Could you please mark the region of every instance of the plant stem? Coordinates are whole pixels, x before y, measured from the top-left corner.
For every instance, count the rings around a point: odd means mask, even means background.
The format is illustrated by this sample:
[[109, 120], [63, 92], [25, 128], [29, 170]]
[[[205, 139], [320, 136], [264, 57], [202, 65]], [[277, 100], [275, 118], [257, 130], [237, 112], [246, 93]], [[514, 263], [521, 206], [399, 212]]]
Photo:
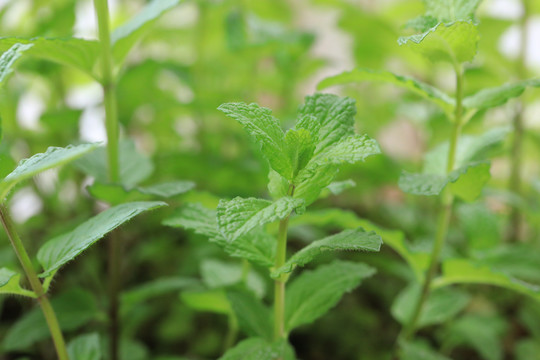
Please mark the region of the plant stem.
[[2, 224], [20, 262], [40, 305], [51, 334], [51, 335], [59, 360], [69, 360], [64, 340], [55, 312], [51, 305], [40, 281], [34, 269], [31, 261], [21, 240], [16, 231], [12, 220], [6, 207], [3, 205], [0, 206], [0, 216]]
[[[437, 223], [437, 229], [434, 246], [430, 258], [430, 262], [422, 287], [420, 296], [416, 304], [411, 318], [407, 325], [403, 328], [399, 338], [403, 340], [409, 340], [414, 334], [424, 306], [429, 296], [432, 282], [437, 272], [439, 266], [440, 254], [445, 242], [447, 235], [450, 221], [452, 214], [452, 208], [454, 197], [448, 187], [443, 191], [440, 211]], [[456, 156], [457, 146], [462, 124], [463, 107], [462, 103], [463, 95], [463, 74], [460, 66], [456, 66], [456, 103], [453, 126], [448, 153], [446, 173], [448, 174], [454, 170]]]
[[[119, 137], [117, 113], [116, 85], [113, 70], [113, 60], [110, 36], [109, 15], [109, 10], [107, 0], [94, 0], [94, 5], [98, 22], [98, 26], [99, 38], [101, 46], [101, 64], [102, 68], [101, 81], [101, 85], [103, 89], [105, 112], [105, 121], [107, 136], [107, 152], [109, 179], [113, 184], [119, 182], [119, 167], [118, 144]], [[121, 284], [121, 271], [122, 249], [120, 240], [116, 234], [112, 233], [109, 240], [109, 257], [108, 261], [109, 271], [109, 311], [110, 327], [109, 331], [110, 341], [110, 356], [111, 360], [118, 360], [119, 338], [120, 327], [119, 312], [119, 292]]]
[[[523, 114], [524, 103], [521, 99], [516, 106], [516, 112], [513, 121], [513, 130], [514, 135], [511, 152], [511, 166], [509, 184], [509, 188], [512, 193], [522, 197], [522, 191], [521, 185], [522, 181], [522, 148], [524, 135]], [[526, 78], [526, 56], [528, 37], [528, 33], [527, 26], [530, 14], [529, 7], [529, 0], [522, 0], [523, 8], [523, 15], [520, 22], [521, 34], [519, 55], [518, 56], [516, 73], [520, 80]], [[513, 241], [518, 241], [522, 240], [524, 236], [523, 231], [523, 215], [518, 207], [513, 207], [510, 217], [510, 224], [509, 239]]]
[[[284, 321], [285, 319], [285, 285], [287, 281], [287, 274], [282, 274], [275, 280], [274, 303], [274, 340], [279, 340], [286, 337]], [[275, 269], [282, 267], [285, 263], [286, 259], [287, 239], [287, 234], [289, 219], [290, 215], [280, 221], [279, 226], [279, 230], [277, 240], [277, 246], [275, 264]], [[292, 196], [294, 192], [294, 184], [289, 186], [288, 196]]]

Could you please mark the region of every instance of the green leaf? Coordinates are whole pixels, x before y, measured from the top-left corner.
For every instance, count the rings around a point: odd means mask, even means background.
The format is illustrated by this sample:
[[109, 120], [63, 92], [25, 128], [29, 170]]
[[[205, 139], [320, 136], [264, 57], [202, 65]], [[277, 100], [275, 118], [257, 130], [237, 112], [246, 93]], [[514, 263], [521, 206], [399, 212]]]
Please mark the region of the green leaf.
[[[430, 293], [427, 301], [424, 306], [417, 326], [419, 328], [443, 323], [453, 318], [465, 308], [470, 300], [470, 295], [456, 289], [444, 288], [439, 288]], [[396, 297], [391, 309], [392, 315], [402, 324], [408, 324], [412, 315], [421, 292], [421, 285], [417, 282], [409, 286]]]
[[101, 347], [98, 333], [93, 333], [79, 336], [75, 339], [69, 343], [67, 348], [68, 354], [70, 360], [101, 360], [102, 358]]
[[[341, 97], [331, 94], [324, 94], [318, 93], [311, 96], [306, 96], [304, 105], [300, 106], [299, 115], [302, 123], [311, 122], [320, 126], [318, 133], [318, 143], [315, 150], [316, 155], [343, 138], [354, 134], [354, 117], [356, 113], [355, 101], [347, 97]], [[307, 128], [305, 124], [300, 126]], [[313, 117], [316, 121], [309, 118]]]
[[26, 296], [34, 298], [37, 298], [36, 294], [32, 291], [24, 289], [20, 285], [20, 279], [21, 275], [16, 272], [6, 268], [0, 268], [0, 294], [10, 294]]
[[163, 13], [179, 4], [180, 0], [154, 0], [149, 3], [136, 15], [113, 31], [111, 35], [111, 39], [114, 57], [117, 63], [121, 63], [127, 55], [130, 50], [134, 45]]
[[226, 292], [232, 309], [238, 321], [240, 328], [244, 330], [247, 335], [254, 337], [260, 337], [268, 340], [272, 340], [272, 334], [273, 326], [271, 320], [271, 312], [261, 301], [254, 297], [252, 293], [244, 291], [237, 291], [231, 290]]
[[229, 242], [233, 242], [241, 236], [246, 234], [251, 230], [262, 225], [286, 218], [296, 209], [303, 205], [303, 200], [289, 197], [284, 197], [272, 202], [267, 200], [252, 198], [243, 198], [237, 197], [229, 201], [221, 200], [217, 209], [217, 220], [220, 231], [226, 238]]
[[359, 135], [355, 134], [346, 137], [328, 146], [322, 151], [316, 154], [302, 170], [298, 174], [293, 181], [295, 187], [294, 198], [304, 199], [307, 206], [317, 199], [321, 191], [331, 183], [338, 171], [338, 165], [346, 163], [353, 163], [365, 160], [366, 157], [381, 153], [376, 141], [365, 135]]
[[356, 182], [355, 181], [351, 179], [346, 179], [348, 180], [332, 182], [327, 187], [327, 189], [334, 195], [338, 195], [342, 193], [343, 191], [347, 190], [356, 186]]
[[445, 260], [442, 264], [442, 276], [434, 280], [433, 287], [436, 288], [458, 283], [468, 283], [492, 285], [505, 288], [530, 296], [540, 302], [540, 287], [518, 280], [501, 272], [493, 271], [489, 265], [478, 264], [471, 260], [467, 259], [460, 259], [456, 258]]
[[289, 183], [287, 179], [279, 174], [275, 170], [270, 169], [268, 176], [269, 177], [268, 188], [269, 193], [273, 199], [278, 199], [282, 197], [287, 196], [289, 189]]
[[306, 129], [301, 128], [299, 129], [289, 129], [285, 135], [285, 150], [291, 164], [293, 171], [291, 178], [297, 175], [300, 170], [304, 168], [312, 157], [318, 140]]
[[16, 43], [6, 51], [0, 56], [0, 85], [3, 85], [3, 83], [11, 73], [14, 65], [26, 50], [30, 49], [34, 44], [24, 44]]
[[447, 23], [450, 22], [459, 21], [474, 20], [476, 10], [482, 0], [425, 0], [424, 2], [426, 9], [426, 15], [434, 17], [439, 21]]
[[451, 192], [466, 201], [474, 201], [480, 194], [483, 188], [490, 178], [490, 163], [482, 163], [474, 163], [455, 170], [447, 176], [443, 176], [435, 174], [417, 174], [409, 173], [404, 171], [400, 177], [398, 184], [403, 191], [411, 194], [428, 196], [439, 195], [445, 187], [450, 184]]
[[400, 360], [452, 360], [439, 354], [427, 345], [421, 343], [413, 342], [407, 342], [401, 341], [400, 344], [401, 355]]
[[309, 225], [334, 229], [338, 228], [347, 229], [361, 227], [368, 231], [374, 231], [382, 237], [384, 244], [390, 247], [406, 260], [413, 270], [416, 276], [416, 279], [420, 282], [424, 275], [423, 275], [428, 266], [429, 260], [429, 254], [425, 253], [415, 252], [411, 250], [406, 240], [403, 232], [395, 230], [389, 230], [378, 226], [367, 220], [359, 218], [354, 212], [337, 209], [324, 209], [326, 210], [309, 211], [300, 217], [295, 217], [290, 220], [289, 224], [290, 228], [301, 225]]
[[455, 100], [443, 92], [432, 86], [419, 81], [413, 78], [404, 76], [400, 76], [387, 71], [383, 71], [361, 68], [356, 69], [326, 78], [320, 82], [316, 87], [320, 90], [331, 86], [368, 81], [390, 83], [408, 90], [434, 103], [447, 113], [451, 113], [455, 104]]
[[87, 188], [89, 192], [93, 197], [106, 202], [110, 204], [115, 205], [131, 201], [138, 201], [151, 200], [157, 198], [170, 198], [187, 192], [191, 190], [196, 186], [192, 181], [174, 181], [142, 187], [136, 187], [132, 189], [126, 189], [123, 185], [109, 184], [105, 184], [97, 182]]
[[227, 103], [219, 106], [218, 109], [223, 112], [228, 116], [239, 122], [261, 147], [261, 151], [270, 164], [271, 168], [284, 177], [288, 179], [292, 178], [293, 169], [285, 150], [285, 136], [280, 126], [279, 121], [271, 115], [271, 110], [260, 106], [254, 103], [250, 104], [240, 103]]
[[478, 110], [482, 110], [500, 106], [506, 103], [509, 99], [519, 97], [524, 92], [527, 87], [540, 87], [540, 79], [532, 79], [506, 84], [496, 87], [483, 89], [472, 95], [465, 97], [463, 101], [463, 105], [468, 108], [474, 108]]
[[490, 164], [485, 162], [466, 167], [455, 182], [451, 182], [450, 185], [451, 192], [465, 201], [471, 202], [477, 199], [481, 193], [482, 190], [491, 177], [490, 170]]
[[45, 153], [38, 153], [27, 159], [24, 159], [20, 161], [16, 169], [6, 176], [0, 183], [0, 199], [4, 199], [12, 187], [18, 183], [32, 177], [37, 174], [49, 169], [63, 165], [76, 159], [96, 149], [98, 145], [96, 144], [82, 144], [75, 146], [69, 146], [64, 148], [56, 147], [49, 147]]
[[432, 61], [446, 61], [456, 65], [473, 60], [476, 54], [479, 36], [477, 27], [471, 21], [457, 21], [449, 24], [439, 23], [434, 27], [421, 34], [404, 37], [400, 37], [398, 41], [399, 45], [406, 45], [417, 51]]
[[495, 247], [502, 240], [501, 225], [498, 216], [484, 204], [480, 203], [475, 203], [467, 204], [463, 203], [458, 206], [456, 211], [461, 225], [464, 231], [468, 241], [467, 244], [469, 249], [474, 250], [487, 250]]
[[[460, 168], [474, 161], [478, 161], [486, 159], [491, 151], [495, 148], [499, 147], [511, 130], [510, 127], [500, 127], [491, 129], [480, 135], [461, 135], [457, 145], [456, 155], [455, 168]], [[425, 157], [423, 172], [429, 174], [445, 175], [446, 173], [449, 144], [445, 142], [427, 153]]]
[[356, 263], [341, 261], [336, 261], [330, 264], [322, 266], [312, 271], [305, 271], [288, 286], [285, 301], [286, 305], [285, 314], [285, 329], [288, 332], [299, 326], [310, 323], [326, 313], [330, 309], [338, 303], [344, 293], [351, 291], [360, 284], [362, 280], [373, 275], [376, 270], [362, 263]]
[[121, 296], [122, 307], [122, 312], [126, 309], [155, 297], [158, 297], [164, 294], [199, 285], [201, 283], [197, 280], [192, 278], [180, 277], [171, 277], [169, 278], [161, 278], [141, 284], [133, 288], [123, 292]]
[[469, 345], [476, 350], [482, 357], [482, 359], [493, 360], [502, 360], [504, 355], [502, 344], [503, 337], [506, 331], [505, 321], [500, 318], [491, 316], [471, 315], [468, 315], [456, 320], [450, 324], [445, 335], [445, 341], [450, 348], [459, 345]]
[[[207, 259], [202, 261], [200, 270], [204, 284], [210, 288], [221, 288], [241, 283], [243, 280], [243, 269], [241, 264], [235, 263], [228, 263], [212, 259]], [[246, 281], [246, 285], [258, 298], [262, 298], [266, 292], [266, 284], [257, 272], [251, 271], [247, 274]]]
[[139, 214], [144, 212], [168, 205], [162, 202], [135, 202], [118, 205], [104, 211], [83, 223], [72, 231], [54, 238], [43, 245], [38, 252], [37, 257], [44, 270], [40, 277], [46, 277], [74, 258], [108, 233]]
[[[149, 158], [137, 152], [134, 141], [125, 139], [119, 142], [119, 151], [120, 183], [125, 187], [130, 189], [149, 177], [154, 170], [154, 166]], [[91, 154], [78, 160], [75, 164], [82, 171], [95, 178], [96, 181], [103, 183], [108, 183], [109, 178], [107, 157], [105, 148], [101, 148]]]
[[210, 312], [228, 315], [232, 313], [231, 307], [224, 290], [222, 289], [210, 289], [212, 290], [194, 291], [185, 291], [180, 294], [181, 299], [186, 305], [195, 310], [205, 312]]
[[359, 251], [379, 251], [382, 243], [381, 237], [372, 231], [368, 232], [360, 227], [353, 230], [346, 230], [337, 234], [329, 236], [323, 239], [315, 241], [290, 257], [284, 265], [272, 272], [272, 277], [276, 278], [285, 273], [289, 273], [293, 271], [296, 266], [303, 266], [310, 262], [321, 253], [327, 251], [339, 251], [341, 250], [350, 251], [354, 250]]
[[219, 360], [274, 360], [278, 359], [287, 360], [294, 360], [295, 358], [294, 351], [285, 339], [274, 343], [271, 343], [266, 340], [259, 338], [249, 338], [240, 342], [233, 348], [227, 351]]
[[45, 38], [41, 37], [33, 38], [3, 37], [0, 40], [0, 52], [5, 52], [15, 44], [30, 45], [34, 45], [25, 51], [25, 56], [30, 56], [41, 59], [76, 68], [95, 78], [94, 67], [100, 53], [100, 46], [97, 41], [74, 38]]
[[217, 224], [216, 211], [208, 209], [197, 203], [189, 203], [184, 205], [175, 211], [172, 216], [163, 221], [164, 225], [175, 227], [181, 227], [195, 231], [195, 233], [207, 236], [212, 241], [223, 247], [230, 256], [243, 258], [266, 267], [270, 267], [274, 265], [275, 247], [275, 239], [271, 236], [261, 231], [251, 231], [245, 235], [230, 243], [219, 233]]
[[[57, 316], [61, 329], [65, 331], [71, 331], [75, 330], [97, 318], [98, 312], [93, 294], [83, 290], [75, 288], [52, 298], [51, 303]], [[4, 351], [12, 351], [19, 350], [26, 351], [36, 342], [50, 338], [49, 330], [41, 309], [39, 307], [35, 307], [24, 315], [12, 326], [6, 334], [2, 343], [2, 347]]]

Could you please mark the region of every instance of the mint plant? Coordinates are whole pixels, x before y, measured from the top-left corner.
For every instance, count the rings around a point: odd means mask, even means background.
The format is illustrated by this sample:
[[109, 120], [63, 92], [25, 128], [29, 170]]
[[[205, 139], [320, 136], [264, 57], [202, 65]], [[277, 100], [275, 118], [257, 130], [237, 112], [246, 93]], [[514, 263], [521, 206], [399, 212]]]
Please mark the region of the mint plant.
[[[447, 141], [426, 154], [422, 173], [403, 172], [399, 180], [399, 187], [405, 192], [417, 195], [440, 197], [439, 211], [431, 255], [428, 260], [413, 254], [400, 244], [390, 243], [410, 264], [415, 270], [419, 284], [410, 286], [396, 301], [392, 310], [395, 317], [404, 325], [399, 337], [403, 358], [410, 358], [410, 353], [418, 351], [410, 342], [419, 327], [433, 324], [431, 317], [442, 316], [449, 318], [458, 313], [468, 303], [467, 298], [456, 292], [446, 291], [441, 287], [458, 282], [487, 283], [507, 287], [529, 295], [538, 300], [539, 293], [534, 287], [516, 282], [483, 266], [464, 259], [448, 259], [443, 262], [443, 274], [438, 278], [441, 254], [448, 235], [456, 199], [471, 202], [478, 198], [490, 177], [490, 163], [485, 159], [488, 150], [503, 140], [509, 131], [503, 128], [491, 130], [480, 136], [460, 136], [463, 128], [478, 112], [505, 104], [509, 99], [520, 96], [526, 88], [540, 86], [540, 79], [529, 79], [492, 88], [484, 89], [465, 97], [464, 71], [467, 64], [476, 56], [479, 37], [475, 13], [480, 1], [469, 2], [429, 0], [425, 2], [426, 14], [408, 22], [407, 26], [421, 33], [399, 38], [398, 43], [420, 53], [434, 63], [447, 63], [453, 68], [455, 76], [455, 93], [453, 97], [434, 87], [413, 78], [397, 75], [390, 72], [360, 68], [325, 79], [317, 87], [323, 89], [330, 86], [363, 81], [373, 81], [391, 83], [411, 91], [437, 105], [451, 123], [451, 130]], [[446, 307], [445, 315], [427, 314], [427, 304]]]
[[[291, 256], [287, 257], [288, 226], [291, 218], [301, 217], [307, 206], [313, 203], [325, 188], [331, 185], [341, 166], [347, 163], [356, 163], [380, 152], [377, 143], [365, 135], [354, 134], [355, 105], [353, 100], [326, 94], [308, 96], [300, 109], [294, 127], [284, 132], [278, 120], [272, 116], [271, 111], [256, 104], [228, 103], [219, 107], [225, 114], [239, 122], [258, 145], [270, 168], [268, 188], [273, 200], [237, 197], [231, 200], [220, 200], [215, 211], [193, 204], [186, 205], [164, 223], [168, 225], [191, 229], [223, 247], [229, 255], [245, 259], [253, 264], [267, 269], [269, 276], [274, 279], [273, 314], [248, 291], [228, 291], [228, 300], [239, 325], [251, 338], [243, 341], [226, 353], [221, 359], [234, 359], [257, 353], [260, 359], [294, 359], [294, 352], [286, 344], [287, 335], [298, 326], [313, 322], [336, 304], [344, 293], [359, 285], [362, 279], [372, 275], [376, 271], [365, 264], [337, 261], [303, 273], [287, 284], [293, 271], [310, 263], [321, 253], [326, 251], [349, 250], [378, 251], [382, 242], [380, 237], [373, 231], [366, 231], [361, 227], [345, 231], [313, 242]], [[265, 231], [265, 225], [279, 221], [276, 239]]]

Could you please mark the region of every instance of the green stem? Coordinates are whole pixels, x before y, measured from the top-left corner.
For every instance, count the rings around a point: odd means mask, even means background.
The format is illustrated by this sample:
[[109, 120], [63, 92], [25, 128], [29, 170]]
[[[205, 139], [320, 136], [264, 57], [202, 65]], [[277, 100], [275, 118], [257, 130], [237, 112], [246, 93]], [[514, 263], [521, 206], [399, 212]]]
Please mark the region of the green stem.
[[[522, 196], [522, 151], [524, 134], [523, 113], [524, 104], [523, 101], [518, 101], [516, 111], [513, 121], [513, 140], [511, 152], [511, 166], [509, 184], [510, 191], [518, 196]], [[521, 32], [520, 48], [516, 72], [520, 80], [526, 78], [526, 49], [528, 38], [527, 26], [530, 14], [528, 0], [522, 0], [524, 12], [520, 22]], [[524, 236], [523, 231], [523, 215], [518, 207], [513, 207], [510, 217], [510, 229], [509, 236], [510, 240], [517, 241], [522, 240]]]
[[6, 207], [2, 204], [0, 207], [0, 218], [3, 226], [11, 243], [20, 262], [40, 305], [50, 331], [51, 335], [59, 360], [69, 360], [64, 340], [55, 312], [51, 305], [40, 281], [33, 267], [30, 259], [23, 244], [16, 231], [12, 220]]
[[[275, 278], [274, 305], [274, 338], [276, 341], [286, 337], [284, 319], [285, 321], [285, 285], [287, 281], [287, 274], [283, 274], [276, 279]], [[283, 266], [286, 260], [287, 238], [288, 225], [289, 221], [289, 216], [288, 216], [279, 222], [279, 230], [277, 240], [277, 246], [275, 264], [275, 268], [277, 269]], [[290, 197], [294, 194], [294, 185], [290, 184], [288, 193]]]
[[223, 353], [224, 353], [233, 346], [235, 342], [238, 335], [239, 325], [238, 326], [238, 321], [235, 314], [231, 314], [229, 317], [228, 331], [225, 340], [223, 347]]
[[[429, 296], [431, 288], [431, 284], [437, 272], [439, 266], [440, 254], [445, 242], [447, 235], [450, 221], [452, 214], [452, 208], [454, 197], [448, 187], [443, 192], [440, 210], [437, 223], [437, 229], [434, 246], [430, 258], [430, 262], [422, 287], [419, 299], [415, 305], [413, 313], [407, 325], [403, 328], [399, 338], [403, 340], [408, 340], [414, 335], [425, 304]], [[455, 109], [453, 127], [451, 136], [446, 169], [447, 174], [454, 170], [458, 141], [462, 125], [463, 105], [462, 106], [463, 92], [463, 75], [461, 67], [456, 66], [456, 105]]]
[[[94, 5], [98, 22], [98, 26], [99, 38], [101, 46], [101, 64], [102, 68], [101, 81], [101, 85], [103, 89], [105, 112], [105, 121], [107, 136], [107, 152], [109, 179], [113, 184], [119, 182], [119, 164], [118, 145], [119, 137], [117, 111], [116, 86], [115, 79], [113, 72], [113, 60], [111, 44], [109, 18], [109, 10], [107, 0], [94, 0]], [[122, 248], [120, 240], [114, 232], [110, 237], [109, 246], [109, 257], [108, 261], [109, 271], [109, 314], [110, 326], [109, 330], [110, 342], [110, 356], [111, 360], [118, 360], [119, 356], [119, 336], [120, 330], [119, 307], [119, 294], [121, 283], [121, 272]]]

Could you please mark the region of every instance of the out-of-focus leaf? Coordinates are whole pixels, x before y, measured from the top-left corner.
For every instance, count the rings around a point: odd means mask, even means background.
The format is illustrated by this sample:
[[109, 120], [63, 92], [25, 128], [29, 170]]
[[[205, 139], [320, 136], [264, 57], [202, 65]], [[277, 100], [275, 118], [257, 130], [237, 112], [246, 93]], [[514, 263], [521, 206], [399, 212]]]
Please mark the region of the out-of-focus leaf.
[[439, 23], [434, 27], [421, 34], [404, 37], [400, 37], [398, 41], [399, 45], [406, 45], [422, 54], [432, 61], [447, 61], [457, 66], [458, 64], [470, 61], [475, 57], [477, 50], [477, 45], [479, 37], [477, 28], [471, 21], [457, 21], [449, 24]]
[[32, 291], [25, 289], [20, 286], [20, 275], [16, 272], [6, 268], [0, 268], [0, 294], [10, 294], [26, 296], [36, 298], [36, 294]]
[[252, 293], [244, 291], [239, 291], [231, 290], [226, 292], [232, 309], [238, 321], [240, 328], [244, 330], [249, 336], [256, 337], [260, 337], [268, 340], [272, 340], [272, 331], [271, 312], [261, 301], [254, 297]]
[[[97, 306], [93, 299], [93, 294], [80, 289], [74, 289], [59, 295], [51, 300], [51, 302], [57, 316], [61, 329], [65, 331], [70, 331], [75, 330], [86, 324], [97, 317]], [[42, 312], [40, 308], [36, 307], [24, 315], [9, 329], [4, 338], [2, 344], [3, 349], [7, 351], [25, 350], [38, 341], [44, 340], [50, 337], [49, 330]]]
[[294, 351], [285, 339], [274, 343], [271, 343], [266, 340], [259, 338], [250, 338], [240, 342], [233, 348], [227, 351], [219, 360], [277, 360], [275, 359], [291, 360], [295, 359]]
[[426, 196], [439, 195], [446, 186], [450, 185], [451, 192], [466, 201], [474, 201], [480, 194], [484, 186], [490, 178], [490, 163], [475, 163], [464, 166], [451, 172], [448, 176], [444, 176], [436, 174], [416, 174], [403, 172], [399, 180], [399, 187], [405, 192], [417, 195], [424, 195]]
[[121, 185], [107, 184], [96, 182], [88, 188], [89, 193], [94, 197], [110, 204], [115, 205], [131, 201], [139, 201], [155, 199], [156, 197], [161, 198], [170, 198], [184, 193], [194, 188], [195, 184], [190, 181], [174, 181], [159, 184], [141, 187], [136, 187], [132, 189], [127, 189]]
[[350, 250], [367, 251], [379, 251], [382, 243], [381, 237], [372, 231], [368, 232], [359, 226], [359, 228], [343, 231], [337, 234], [329, 236], [323, 239], [315, 241], [302, 249], [289, 258], [281, 268], [275, 269], [272, 273], [272, 277], [277, 277], [282, 274], [292, 272], [295, 267], [302, 266], [310, 262], [317, 256], [323, 252], [328, 251]]
[[25, 51], [25, 55], [77, 68], [89, 75], [95, 77], [94, 68], [100, 52], [100, 46], [97, 41], [74, 38], [46, 38], [40, 37], [34, 38], [2, 37], [0, 40], [0, 52], [5, 52], [15, 44], [30, 45], [34, 45]]
[[[243, 279], [243, 270], [241, 264], [226, 263], [221, 261], [210, 259], [202, 261], [201, 268], [201, 273], [204, 283], [210, 288], [221, 288], [241, 283]], [[265, 294], [266, 290], [266, 285], [263, 279], [255, 271], [251, 271], [246, 274], [246, 285], [258, 298], [262, 298]]]
[[232, 313], [231, 307], [224, 289], [212, 289], [211, 290], [193, 291], [185, 291], [180, 294], [182, 301], [191, 308], [198, 311], [213, 312], [227, 315]]
[[[127, 188], [132, 188], [150, 176], [154, 170], [154, 166], [150, 159], [137, 152], [133, 140], [124, 140], [119, 142], [119, 153], [120, 183]], [[78, 160], [75, 164], [82, 171], [91, 176], [101, 183], [107, 183], [109, 179], [108, 167], [105, 147], [100, 149]]]
[[13, 69], [12, 69], [15, 64], [25, 51], [31, 48], [34, 44], [24, 44], [16, 43], [6, 51], [1, 54], [0, 59], [0, 87], [11, 73], [12, 73]]
[[49, 147], [45, 153], [38, 153], [27, 159], [24, 159], [20, 161], [16, 169], [6, 176], [0, 183], [0, 199], [4, 199], [7, 194], [13, 186], [20, 182], [30, 178], [37, 174], [49, 169], [68, 163], [96, 149], [98, 145], [94, 144], [82, 144], [75, 146], [69, 146], [64, 148], [56, 147]]
[[201, 283], [197, 280], [192, 278], [182, 277], [171, 277], [169, 278], [161, 278], [143, 284], [122, 293], [121, 299], [122, 303], [122, 308], [130, 307], [134, 305], [164, 294], [199, 285]]
[[495, 317], [490, 317], [475, 315], [468, 315], [456, 320], [449, 325], [448, 332], [444, 338], [450, 347], [464, 344], [469, 345], [475, 349], [484, 359], [491, 360], [501, 360], [503, 356], [502, 337], [505, 331], [506, 326], [502, 319]]
[[472, 95], [468, 96], [463, 99], [463, 105], [468, 108], [474, 108], [480, 110], [501, 106], [506, 103], [509, 99], [519, 97], [524, 92], [527, 87], [540, 87], [540, 79], [530, 79], [518, 82], [510, 83], [496, 87], [483, 89]]
[[492, 285], [505, 288], [530, 296], [540, 302], [540, 286], [529, 284], [511, 277], [501, 272], [494, 271], [488, 266], [481, 264], [477, 264], [471, 260], [454, 258], [443, 261], [442, 266], [443, 270], [442, 275], [434, 280], [433, 285], [435, 288], [458, 283], [470, 283]]
[[439, 354], [435, 351], [425, 344], [414, 342], [405, 342], [401, 341], [400, 344], [401, 355], [400, 359], [403, 360], [452, 360]]
[[102, 358], [101, 347], [98, 333], [93, 333], [79, 336], [75, 339], [70, 342], [67, 347], [68, 355], [71, 360], [101, 360]]
[[390, 83], [408, 90], [434, 103], [447, 113], [450, 113], [455, 105], [455, 100], [447, 94], [432, 86], [419, 81], [413, 78], [404, 76], [397, 75], [387, 71], [383, 71], [361, 68], [356, 69], [326, 78], [319, 83], [317, 89], [323, 89], [331, 86], [368, 81]]
[[77, 256], [109, 232], [143, 212], [155, 209], [168, 204], [161, 202], [135, 202], [118, 205], [104, 211], [83, 223], [70, 232], [59, 236], [50, 240], [41, 247], [37, 255], [38, 259], [44, 270], [40, 277], [46, 277]]
[[154, 0], [149, 3], [136, 15], [113, 31], [111, 35], [111, 39], [114, 57], [117, 63], [121, 63], [127, 55], [129, 51], [141, 37], [163, 13], [179, 4], [180, 0]]
[[287, 289], [285, 301], [286, 306], [285, 313], [285, 328], [288, 333], [295, 328], [302, 325], [311, 323], [324, 314], [338, 303], [343, 294], [352, 290], [360, 284], [362, 280], [373, 275], [376, 270], [362, 263], [356, 263], [341, 261], [336, 261], [330, 264], [322, 266], [312, 271], [305, 271], [294, 280], [290, 284]]
[[[418, 324], [418, 328], [444, 323], [448, 320], [453, 318], [466, 307], [469, 302], [470, 298], [467, 294], [456, 289], [444, 288], [434, 290], [430, 293], [428, 299], [423, 308]], [[415, 283], [409, 286], [396, 297], [391, 310], [393, 315], [400, 323], [405, 324], [409, 323], [416, 304], [421, 293], [421, 284]]]

